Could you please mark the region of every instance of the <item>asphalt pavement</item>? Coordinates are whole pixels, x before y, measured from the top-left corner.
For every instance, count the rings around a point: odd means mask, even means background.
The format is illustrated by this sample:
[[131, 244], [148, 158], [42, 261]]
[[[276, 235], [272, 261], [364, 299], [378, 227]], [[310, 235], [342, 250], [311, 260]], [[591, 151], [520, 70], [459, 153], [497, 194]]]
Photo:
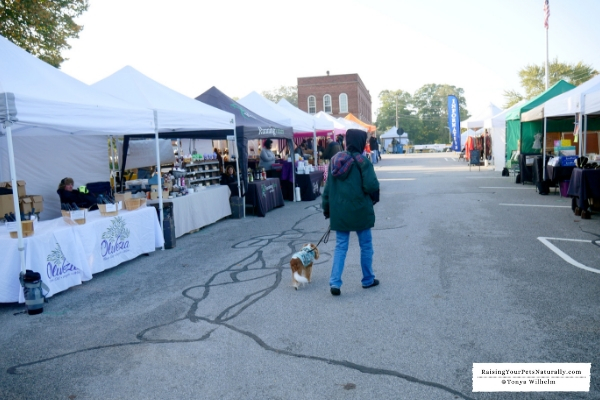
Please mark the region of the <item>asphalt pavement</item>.
[[[377, 221], [373, 230], [375, 274], [382, 284], [370, 289], [361, 288], [360, 254], [356, 235], [352, 234], [340, 296], [331, 296], [328, 284], [336, 233], [319, 246], [321, 256], [314, 265], [312, 282], [296, 290], [292, 289], [289, 257], [306, 243], [317, 243], [329, 228], [317, 201], [289, 203], [262, 218], [226, 219], [177, 239], [175, 249], [157, 251], [98, 274], [92, 280], [51, 297], [40, 315], [28, 316], [20, 304], [0, 304], [0, 399], [545, 399], [600, 399], [600, 295], [600, 212], [585, 221], [571, 213], [569, 200], [556, 193], [541, 197], [532, 185], [515, 184], [513, 177], [503, 177], [491, 167], [471, 168], [452, 153], [387, 155], [375, 166], [381, 186], [381, 201], [375, 206]], [[590, 392], [473, 392], [473, 363], [592, 363]]]

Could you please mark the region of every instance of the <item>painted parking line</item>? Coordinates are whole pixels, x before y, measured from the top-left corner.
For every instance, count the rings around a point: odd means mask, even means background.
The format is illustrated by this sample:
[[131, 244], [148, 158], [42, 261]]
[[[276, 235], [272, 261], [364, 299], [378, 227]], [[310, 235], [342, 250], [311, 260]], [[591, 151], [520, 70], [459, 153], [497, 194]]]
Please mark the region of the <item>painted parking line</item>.
[[378, 178], [378, 181], [412, 181], [416, 180], [416, 178]]
[[481, 189], [500, 189], [519, 190], [533, 190], [536, 188], [534, 187], [530, 188], [526, 187], [478, 187]]
[[510, 206], [529, 207], [540, 207], [559, 208], [571, 208], [571, 206], [567, 206], [547, 205], [542, 205], [522, 204], [513, 204], [505, 203], [501, 203], [498, 205], [505, 206]]
[[538, 237], [538, 241], [539, 240], [564, 260], [574, 266], [581, 269], [600, 274], [600, 270], [593, 268], [587, 266], [578, 262], [552, 244], [549, 240], [560, 241], [580, 242], [587, 243], [592, 243], [592, 241], [590, 240], [564, 239], [560, 238]]

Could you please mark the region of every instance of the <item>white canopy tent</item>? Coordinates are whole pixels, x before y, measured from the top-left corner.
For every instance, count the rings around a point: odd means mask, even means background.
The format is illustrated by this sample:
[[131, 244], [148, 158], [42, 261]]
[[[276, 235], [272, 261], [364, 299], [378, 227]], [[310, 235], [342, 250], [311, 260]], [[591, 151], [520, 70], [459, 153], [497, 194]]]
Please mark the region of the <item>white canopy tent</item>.
[[392, 142], [394, 138], [398, 139], [401, 137], [400, 136], [397, 132], [397, 127], [394, 126], [387, 131], [379, 137], [383, 140], [383, 141], [382, 145], [384, 149], [387, 149], [388, 145]]
[[482, 111], [467, 119], [461, 122], [461, 127], [470, 129], [483, 128], [485, 119], [491, 118], [496, 115], [504, 111], [490, 102]]
[[333, 125], [334, 129], [334, 134], [336, 135], [340, 134], [344, 135], [347, 129], [345, 125], [340, 122], [334, 117], [322, 111], [320, 111], [314, 115], [314, 118], [318, 120], [329, 121], [334, 124]]
[[585, 108], [583, 111], [586, 115], [595, 114], [600, 114], [600, 91], [593, 92], [584, 94]]
[[586, 110], [585, 99], [586, 94], [600, 91], [600, 75], [597, 75], [584, 83], [572, 89], [553, 98], [525, 113], [521, 114], [521, 121], [525, 122], [529, 121], [538, 120], [545, 118], [552, 118], [573, 116]]
[[290, 103], [285, 99], [281, 99], [276, 105], [288, 111], [290, 115], [292, 115], [303, 120], [308, 124], [312, 124], [318, 135], [325, 136], [329, 133], [334, 131], [334, 125], [333, 121], [318, 118], [303, 111], [296, 107]]
[[[122, 100], [153, 110], [155, 121], [155, 137], [156, 171], [160, 171], [161, 161], [159, 155], [158, 135], [162, 132], [188, 132], [212, 130], [231, 130], [231, 135], [234, 135], [235, 123], [235, 118], [233, 114], [218, 109], [183, 95], [149, 78], [130, 66], [126, 66], [109, 76], [95, 83], [92, 87]], [[159, 178], [159, 207], [161, 228], [163, 224], [163, 208], [161, 183]], [[240, 185], [238, 175], [238, 190]], [[240, 167], [236, 165], [236, 171]]]
[[491, 136], [492, 146], [492, 155], [493, 155], [495, 171], [502, 171], [506, 164], [506, 125], [505, 118], [508, 113], [514, 109], [519, 107], [527, 101], [523, 100], [522, 101], [492, 117], [485, 119], [483, 127], [487, 129]]
[[[60, 205], [56, 189], [58, 181], [66, 176], [71, 176], [79, 182], [87, 182], [85, 172], [97, 167], [78, 157], [79, 148], [70, 146], [77, 142], [85, 146], [87, 141], [72, 139], [84, 136], [123, 134], [142, 134], [154, 131], [154, 117], [151, 110], [131, 105], [100, 92], [52, 67], [0, 36], [0, 118], [3, 153], [7, 154], [7, 160], [2, 159], [2, 176], [8, 169], [13, 187], [16, 187], [17, 176], [25, 181], [35, 194], [47, 195], [44, 205], [59, 215]], [[17, 211], [18, 241], [22, 272], [25, 272], [24, 250], [19, 213]], [[36, 164], [36, 175], [22, 175], [20, 166]], [[104, 138], [104, 168], [97, 166], [106, 171], [105, 180], [108, 175], [107, 142]], [[19, 209], [18, 193], [14, 190], [13, 197], [15, 210]], [[13, 138], [29, 137], [27, 141], [13, 143]], [[44, 142], [45, 148], [38, 151], [37, 142]], [[37, 136], [37, 140], [31, 140], [31, 136]]]
[[270, 120], [286, 126], [292, 126], [294, 133], [313, 133], [314, 127], [313, 122], [297, 116], [291, 113], [270, 100], [269, 100], [254, 91], [238, 100], [239, 103], [261, 116]]
[[[585, 103], [587, 94], [591, 94], [600, 91], [600, 75], [597, 75], [584, 83], [547, 101], [544, 103], [521, 115], [521, 121], [524, 122], [544, 119], [544, 159], [545, 157], [545, 149], [547, 130], [546, 118], [560, 119], [572, 117], [575, 123], [576, 118], [580, 128], [579, 130], [584, 138], [587, 134], [583, 120], [587, 108]], [[586, 140], [579, 140], [579, 154], [584, 154], [586, 151], [585, 146]]]

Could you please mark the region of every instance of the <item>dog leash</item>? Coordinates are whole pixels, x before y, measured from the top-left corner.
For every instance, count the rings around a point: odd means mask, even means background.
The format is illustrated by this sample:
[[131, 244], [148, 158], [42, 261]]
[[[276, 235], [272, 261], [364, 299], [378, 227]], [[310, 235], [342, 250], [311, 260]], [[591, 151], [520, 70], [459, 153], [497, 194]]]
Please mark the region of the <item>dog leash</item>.
[[329, 239], [329, 236], [331, 229], [329, 225], [328, 229], [323, 236], [319, 241], [316, 246], [317, 248], [319, 245], [323, 240], [323, 243], [327, 243]]

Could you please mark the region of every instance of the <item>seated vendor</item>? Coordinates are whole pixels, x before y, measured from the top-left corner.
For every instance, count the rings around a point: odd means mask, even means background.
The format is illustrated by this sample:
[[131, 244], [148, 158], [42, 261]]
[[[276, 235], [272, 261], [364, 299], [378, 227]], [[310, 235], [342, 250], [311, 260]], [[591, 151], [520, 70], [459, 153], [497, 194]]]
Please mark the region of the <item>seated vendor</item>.
[[228, 165], [226, 169], [225, 173], [221, 175], [220, 185], [224, 185], [233, 184], [237, 184], [237, 178], [234, 167], [232, 165]]
[[60, 198], [60, 203], [68, 203], [69, 205], [76, 204], [80, 208], [90, 208], [96, 205], [97, 201], [94, 195], [89, 193], [83, 193], [78, 190], [73, 190], [74, 181], [71, 177], [67, 177], [62, 179], [58, 187], [57, 192]]

